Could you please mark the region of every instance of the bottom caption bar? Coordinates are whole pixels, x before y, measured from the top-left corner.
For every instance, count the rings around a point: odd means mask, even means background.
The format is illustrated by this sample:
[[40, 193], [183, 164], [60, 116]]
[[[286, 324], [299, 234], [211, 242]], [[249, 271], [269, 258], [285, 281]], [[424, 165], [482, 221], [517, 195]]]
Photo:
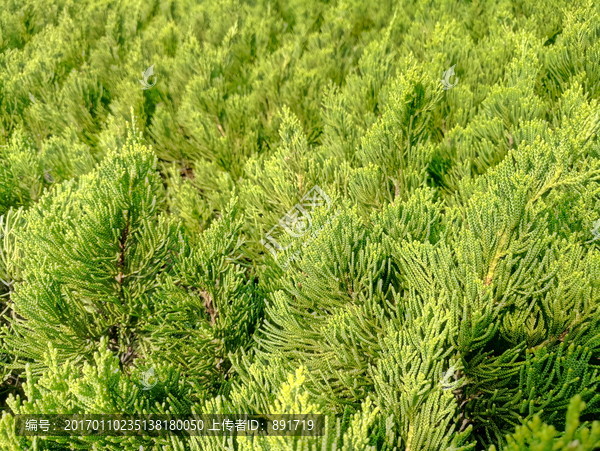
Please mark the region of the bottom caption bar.
[[16, 434], [24, 436], [86, 436], [90, 435], [105, 436], [154, 436], [177, 435], [185, 436], [196, 435], [215, 435], [219, 436], [240, 435], [271, 436], [316, 436], [323, 435], [324, 415], [245, 415], [146, 415], [60, 415], [16, 415]]

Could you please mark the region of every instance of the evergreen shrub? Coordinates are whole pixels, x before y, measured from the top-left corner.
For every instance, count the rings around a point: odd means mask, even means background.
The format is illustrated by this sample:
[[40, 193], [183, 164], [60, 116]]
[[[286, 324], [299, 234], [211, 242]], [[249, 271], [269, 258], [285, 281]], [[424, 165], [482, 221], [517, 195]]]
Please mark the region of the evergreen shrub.
[[[516, 450], [600, 449], [600, 5], [595, 0], [405, 0], [370, 2], [358, 0], [76, 0], [1, 0], [0, 17], [0, 449], [5, 450]], [[323, 414], [322, 436], [24, 436], [16, 431], [19, 414]]]

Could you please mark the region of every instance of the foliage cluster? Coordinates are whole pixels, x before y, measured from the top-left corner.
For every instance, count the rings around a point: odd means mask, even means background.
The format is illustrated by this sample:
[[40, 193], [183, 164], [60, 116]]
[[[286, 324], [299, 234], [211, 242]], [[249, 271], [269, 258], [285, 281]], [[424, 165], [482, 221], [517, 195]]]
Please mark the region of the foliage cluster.
[[[600, 230], [600, 3], [589, 0], [390, 1], [332, 0], [166, 0], [3, 0], [0, 10], [0, 366], [0, 448], [9, 450], [91, 449], [238, 450], [351, 450], [592, 449], [600, 447]], [[15, 415], [32, 413], [119, 413], [224, 414], [317, 413], [328, 415], [323, 437], [23, 437], [15, 434]], [[331, 204], [310, 211], [308, 235], [278, 235], [285, 247], [276, 260], [260, 242], [315, 185], [327, 195]], [[149, 367], [156, 371], [156, 384], [149, 391], [139, 382]], [[441, 74], [454, 65], [456, 85], [444, 90]], [[150, 65], [155, 71], [149, 85], [139, 78]]]

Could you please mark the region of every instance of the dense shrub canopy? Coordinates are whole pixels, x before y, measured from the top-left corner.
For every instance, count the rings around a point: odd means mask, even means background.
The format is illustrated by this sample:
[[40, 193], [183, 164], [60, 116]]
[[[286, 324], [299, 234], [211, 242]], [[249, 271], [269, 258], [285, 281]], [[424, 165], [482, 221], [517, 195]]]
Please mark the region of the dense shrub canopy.
[[[1, 388], [0, 449], [122, 449], [207, 450], [230, 449], [396, 449], [419, 450], [522, 449], [595, 449], [600, 443], [600, 279], [600, 3], [591, 0], [389, 1], [227, 0], [223, 1], [159, 0], [2, 0], [0, 15], [0, 331]], [[23, 437], [15, 433], [15, 415], [34, 413], [283, 413], [327, 415], [325, 435], [312, 437]], [[158, 382], [148, 390], [140, 382], [150, 367]]]

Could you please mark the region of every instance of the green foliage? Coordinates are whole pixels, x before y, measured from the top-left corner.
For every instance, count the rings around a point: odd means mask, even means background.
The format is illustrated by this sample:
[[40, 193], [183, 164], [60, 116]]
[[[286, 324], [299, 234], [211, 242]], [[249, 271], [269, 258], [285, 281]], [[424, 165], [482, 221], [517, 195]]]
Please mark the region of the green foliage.
[[[121, 370], [119, 360], [109, 349], [107, 339], [101, 339], [98, 348], [90, 362], [85, 362], [81, 365], [72, 360], [60, 363], [57, 350], [51, 348], [45, 353], [42, 359], [47, 370], [42, 376], [36, 378], [28, 365], [25, 373], [27, 381], [24, 385], [25, 400], [18, 396], [9, 398], [7, 404], [14, 414], [100, 414], [125, 413], [186, 414], [190, 413], [190, 404], [191, 390], [182, 380], [177, 372], [167, 366], [157, 367], [157, 378], [161, 381], [147, 391], [139, 382], [139, 371], [128, 374]], [[91, 437], [31, 438], [14, 435], [14, 417], [5, 414], [0, 421], [2, 434], [3, 449], [48, 449], [61, 445], [67, 449], [71, 447], [94, 449], [138, 449], [141, 444], [146, 445], [150, 442], [147, 438], [131, 437]], [[163, 438], [163, 443], [169, 443], [168, 438]]]
[[[588, 427], [582, 427], [579, 417], [586, 405], [579, 396], [575, 396], [570, 402], [566, 417], [566, 427], [564, 432], [558, 432], [554, 427], [543, 422], [537, 415], [525, 424], [518, 426], [513, 434], [507, 437], [507, 444], [501, 448], [507, 451], [515, 451], [524, 449], [541, 450], [587, 450], [595, 448], [600, 440], [600, 423], [595, 421]], [[491, 446], [489, 451], [495, 451], [497, 447]]]
[[[591, 0], [398, 1], [244, 0], [211, 1], [5, 0], [0, 17], [0, 449], [58, 449], [281, 450], [354, 449], [358, 450], [593, 449], [600, 447], [597, 419], [600, 413], [600, 103], [600, 4]], [[326, 414], [324, 435], [295, 437], [26, 437], [15, 435], [15, 415], [27, 413], [147, 413], [187, 414]], [[327, 202], [305, 206], [314, 186]], [[440, 81], [449, 67], [456, 69], [451, 88]], [[155, 73], [144, 86], [143, 73], [152, 65]], [[143, 386], [151, 369], [157, 384]]]

